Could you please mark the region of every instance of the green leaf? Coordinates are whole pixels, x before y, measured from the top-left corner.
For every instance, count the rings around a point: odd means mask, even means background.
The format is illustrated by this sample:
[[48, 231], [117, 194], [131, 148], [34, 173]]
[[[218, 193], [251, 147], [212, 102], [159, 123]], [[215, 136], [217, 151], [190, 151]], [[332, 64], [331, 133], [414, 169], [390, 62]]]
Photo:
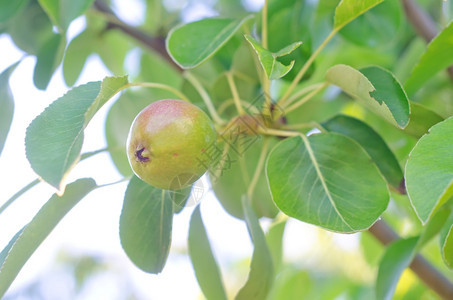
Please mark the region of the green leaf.
[[[180, 72], [173, 66], [167, 61], [163, 60], [161, 56], [155, 53], [151, 52], [146, 52], [142, 54], [140, 65], [140, 75], [143, 81], [152, 82], [162, 83], [173, 87], [177, 89], [181, 88], [183, 82], [183, 78]], [[171, 93], [166, 91], [160, 91], [165, 93], [169, 97], [175, 95]], [[154, 93], [158, 90], [153, 90]]]
[[118, 75], [122, 75], [125, 73], [124, 68], [124, 63], [126, 56], [131, 48], [130, 45], [129, 40], [125, 38], [124, 34], [116, 30], [111, 30], [107, 31], [102, 31], [97, 34], [96, 38], [96, 42], [94, 45], [94, 49], [99, 55], [105, 65], [113, 74]]
[[242, 38], [239, 34], [235, 34], [228, 42], [224, 44], [214, 56], [213, 59], [213, 64], [218, 65], [220, 65], [225, 70], [231, 70], [232, 68], [235, 57], [235, 55], [237, 52], [242, 43], [243, 39]]
[[441, 116], [429, 109], [418, 103], [410, 101], [411, 110], [410, 119], [408, 126], [403, 131], [417, 138], [418, 139], [428, 132], [429, 128], [440, 122], [444, 120]]
[[[314, 33], [313, 40], [313, 45], [319, 45], [324, 40], [326, 35], [332, 31], [333, 22], [336, 8], [341, 0], [319, 0], [316, 4], [316, 8], [312, 15], [313, 19], [311, 26], [308, 28]], [[331, 20], [331, 22], [327, 22]]]
[[60, 5], [59, 1], [51, 0], [38, 0], [39, 3], [43, 9], [47, 14], [54, 25], [58, 26], [60, 23], [59, 5]]
[[453, 57], [451, 54], [453, 47], [453, 22], [450, 22], [447, 27], [442, 30], [429, 44], [425, 52], [415, 66], [410, 76], [405, 84], [405, 88], [408, 94], [413, 94], [427, 81], [435, 75], [435, 74], [453, 64]]
[[231, 19], [209, 18], [176, 27], [169, 32], [166, 42], [167, 51], [175, 62], [183, 68], [191, 68], [195, 67], [208, 59], [220, 49], [233, 35], [249, 17], [239, 20]]
[[387, 186], [378, 169], [369, 156], [354, 140], [336, 133], [324, 133], [308, 136], [294, 137], [280, 142], [269, 154], [266, 168], [268, 180], [273, 199], [282, 212], [299, 220], [316, 225], [337, 232], [354, 232], [367, 229], [376, 221], [386, 208], [389, 200]]
[[242, 199], [243, 208], [248, 231], [253, 243], [254, 247], [251, 263], [249, 276], [247, 282], [239, 291], [235, 299], [238, 300], [255, 300], [265, 299], [272, 285], [274, 278], [274, 269], [272, 261], [272, 257], [267, 244], [265, 236], [258, 219], [254, 213], [248, 201], [251, 201], [244, 195]]
[[418, 237], [414, 237], [407, 239], [401, 239], [394, 242], [388, 246], [381, 260], [377, 277], [375, 292], [376, 292], [376, 299], [392, 299], [392, 297], [402, 272], [408, 267], [415, 255], [415, 249], [418, 241]]
[[[16, 17], [11, 19], [8, 23], [8, 32], [17, 47], [32, 55], [36, 55], [46, 42], [56, 34], [52, 30], [52, 24], [46, 14], [38, 3], [32, 0]], [[9, 1], [13, 3], [17, 1]]]
[[290, 54], [292, 52], [302, 44], [302, 42], [297, 42], [290, 45], [274, 53], [264, 48], [253, 38], [249, 35], [245, 35], [246, 40], [248, 41], [258, 56], [260, 63], [268, 78], [272, 80], [278, 79], [284, 76], [291, 70], [294, 65], [294, 60], [289, 65], [285, 65], [278, 61], [277, 58], [283, 56]]
[[449, 217], [451, 211], [450, 208], [439, 210], [434, 216], [423, 228], [419, 236], [406, 239], [401, 239], [388, 246], [381, 260], [379, 267], [376, 285], [376, 291], [377, 299], [391, 299], [395, 290], [397, 284], [404, 269], [408, 268], [414, 257], [432, 238], [438, 234]]
[[[71, 87], [79, 76], [89, 55], [93, 53], [97, 53], [105, 66], [114, 74], [125, 74], [124, 65], [125, 58], [131, 47], [129, 40], [121, 32], [114, 30], [105, 30], [104, 25], [96, 26], [89, 27], [73, 39], [68, 46], [65, 55], [63, 63], [63, 72], [66, 84]], [[155, 65], [151, 69], [159, 69], [161, 65]], [[149, 80], [155, 82], [160, 82], [156, 80]]]
[[79, 160], [84, 136], [84, 130], [95, 113], [101, 108], [103, 104], [127, 84], [127, 76], [122, 77], [108, 77], [101, 81], [88, 83], [74, 88], [60, 98], [55, 101], [38, 116], [32, 122], [27, 129], [25, 144], [27, 157], [34, 171], [45, 181], [56, 188], [62, 193], [65, 186], [64, 180], [66, 176]]
[[[312, 279], [307, 271], [303, 271], [287, 269], [283, 269], [277, 276], [268, 300], [272, 300], [295, 299], [299, 300], [320, 299], [332, 299], [336, 298], [330, 294], [326, 296], [326, 289], [322, 289], [324, 293], [316, 286], [314, 280]], [[344, 292], [344, 285], [343, 290]]]
[[73, 86], [79, 77], [84, 67], [86, 61], [88, 57], [92, 52], [92, 46], [96, 40], [96, 36], [92, 32], [88, 31], [84, 31], [70, 41], [65, 53], [63, 63], [63, 74], [65, 82], [67, 86]]
[[335, 10], [334, 25], [334, 30], [339, 30], [347, 24], [368, 10], [385, 0], [363, 0], [359, 1], [355, 0], [342, 0], [338, 5]]
[[210, 245], [208, 236], [201, 217], [199, 204], [194, 210], [190, 222], [188, 241], [188, 247], [189, 253], [198, 283], [204, 295], [208, 299], [227, 299], [219, 268], [218, 266]]
[[37, 88], [42, 90], [46, 89], [56, 69], [60, 64], [63, 57], [64, 51], [66, 44], [65, 37], [59, 34], [56, 34], [46, 42], [39, 50], [37, 54], [37, 60], [33, 76], [34, 83]]
[[60, 9], [61, 21], [61, 25], [63, 29], [67, 29], [72, 21], [81, 15], [93, 4], [94, 0], [79, 0], [75, 1], [71, 0], [60, 0]]
[[453, 117], [437, 124], [430, 129], [428, 134], [424, 135], [418, 142], [410, 154], [406, 165], [405, 174], [407, 191], [412, 205], [423, 224], [427, 222], [435, 211], [441, 207], [453, 194], [453, 174], [451, 166], [453, 165]]
[[130, 259], [137, 267], [146, 272], [156, 274], [161, 272], [165, 265], [170, 250], [172, 229], [173, 210], [175, 199], [179, 195], [179, 191], [172, 191], [162, 190], [149, 185], [133, 175], [126, 190], [123, 206], [120, 219], [120, 238], [122, 247]]
[[341, 36], [354, 43], [360, 46], [372, 48], [380, 47], [394, 43], [401, 37], [401, 27], [404, 14], [398, 1], [383, 1], [381, 4], [374, 7], [366, 13], [359, 16], [353, 21], [345, 26], [340, 32]]
[[[235, 74], [239, 74], [244, 75], [244, 78], [236, 77], [244, 82], [248, 82], [248, 88], [253, 89], [260, 79], [258, 73], [259, 71], [253, 59], [254, 55], [250, 50], [250, 46], [245, 43], [241, 43], [239, 47], [232, 58], [231, 70], [233, 70]], [[254, 95], [249, 97], [256, 97], [256, 91]], [[226, 74], [223, 74], [223, 77], [226, 78]]]
[[381, 258], [385, 248], [369, 231], [365, 231], [360, 234], [360, 251], [367, 263], [371, 266], [377, 266]]
[[[18, 239], [22, 234], [25, 228], [25, 226], [15, 234], [8, 244], [0, 253], [0, 266], [2, 266], [2, 268], [10, 252], [10, 251]], [[0, 275], [1, 273], [1, 268], [0, 270]], [[6, 289], [8, 288], [7, 286]]]
[[[256, 168], [263, 144], [263, 139], [258, 136], [254, 136], [246, 143], [251, 146], [238, 155], [234, 150], [229, 152], [228, 160], [221, 175], [215, 178], [210, 174], [213, 189], [217, 198], [225, 210], [230, 214], [235, 217], [243, 219], [244, 215], [241, 200], [241, 196], [247, 193], [249, 181], [244, 180], [243, 171], [244, 167], [247, 176], [251, 177]], [[259, 217], [265, 216], [271, 218], [275, 217], [278, 211], [273, 202], [271, 196], [267, 183], [266, 177], [263, 171], [259, 178], [254, 192], [252, 198], [252, 206], [256, 215]], [[271, 147], [276, 141], [271, 141]], [[230, 127], [233, 129], [236, 127]]]
[[4, 295], [7, 290], [21, 269], [30, 257], [65, 215], [82, 199], [91, 191], [96, 188], [96, 184], [93, 179], [84, 178], [76, 181], [68, 185], [63, 196], [53, 195], [26, 226], [18, 232], [4, 250], [0, 254], [0, 298]]
[[410, 107], [409, 100], [401, 85], [392, 73], [380, 67], [372, 66], [360, 70], [361, 73], [365, 75], [375, 88], [375, 91], [370, 92], [370, 96], [374, 98], [381, 106], [384, 102], [389, 109], [400, 128], [405, 128], [409, 121]]
[[[276, 5], [269, 0], [268, 7], [268, 49], [271, 51], [276, 51], [290, 44], [295, 41], [303, 41], [302, 45], [290, 54], [279, 59], [279, 61], [285, 65], [295, 61], [294, 65], [290, 72], [283, 78], [289, 81], [293, 80], [310, 56], [312, 51], [312, 36], [319, 36], [313, 30], [313, 19], [316, 7], [316, 3], [310, 3], [306, 1], [277, 1]], [[311, 66], [302, 80], [308, 78], [313, 72], [315, 66]]]
[[361, 145], [374, 161], [390, 185], [396, 188], [400, 188], [403, 178], [403, 172], [394, 154], [387, 145], [380, 135], [365, 123], [357, 119], [343, 115], [338, 115], [322, 123], [322, 125], [327, 131], [340, 133], [353, 139]]
[[110, 99], [116, 94], [122, 90], [122, 89], [127, 88], [128, 80], [127, 76], [116, 76], [114, 77], [107, 77], [103, 79], [101, 83], [99, 92], [97, 96], [89, 107], [85, 114], [85, 127], [88, 123], [101, 107]]
[[423, 228], [420, 235], [417, 246], [417, 250], [421, 250], [425, 245], [441, 231], [447, 221], [449, 217], [451, 212], [451, 208], [447, 207], [442, 207], [442, 209], [437, 210], [431, 219], [427, 223]]
[[285, 47], [274, 53], [273, 54], [277, 57], [281, 57], [287, 55], [288, 55], [291, 53], [301, 45], [302, 45], [302, 42], [300, 40], [299, 42], [295, 42]]
[[275, 271], [279, 271], [281, 264], [282, 266], [283, 250], [283, 236], [286, 224], [286, 220], [278, 220], [272, 223], [266, 235], [266, 239], [272, 258]]
[[95, 0], [79, 0], [75, 1], [69, 0], [37, 0], [46, 12], [54, 25], [65, 31], [69, 26], [72, 20], [83, 14], [85, 10], [89, 8], [94, 1]]
[[388, 71], [379, 67], [372, 66], [359, 71], [349, 66], [340, 64], [332, 67], [327, 71], [326, 76], [327, 81], [336, 85], [352, 96], [361, 104], [382, 117], [394, 125], [403, 128], [408, 124], [410, 111], [409, 102], [405, 93], [401, 86], [394, 76]]
[[[174, 191], [171, 193], [173, 202], [174, 202], [173, 209], [173, 213], [175, 214], [179, 214], [186, 206], [187, 205], [192, 205], [198, 201], [200, 196], [196, 196], [195, 193], [200, 192], [203, 187], [198, 186], [195, 184], [193, 185], [192, 185], [177, 191]], [[191, 192], [194, 191], [194, 193]], [[189, 202], [192, 201], [194, 202]]]
[[0, 115], [0, 155], [4, 147], [9, 130], [12, 122], [14, 111], [14, 99], [11, 91], [9, 85], [9, 79], [11, 74], [20, 62], [16, 62], [1, 73], [0, 74], [0, 108], [1, 106]]
[[[222, 113], [225, 119], [231, 119], [237, 115], [237, 111], [232, 101], [232, 95], [226, 72], [224, 72], [219, 76], [218, 76], [212, 85], [210, 95], [215, 106], [225, 105], [225, 101], [231, 103]], [[238, 75], [234, 79], [238, 93], [242, 99], [257, 99], [257, 86], [255, 81], [240, 71], [233, 65], [233, 72]], [[244, 44], [247, 48], [248, 54], [242, 55], [243, 63], [241, 67], [253, 69], [255, 72], [260, 70], [255, 66], [257, 65], [249, 64], [254, 61], [252, 50], [250, 52], [249, 46]], [[256, 103], [254, 104], [260, 106], [262, 103]], [[240, 207], [240, 199], [237, 201]], [[245, 105], [248, 110], [249, 105]], [[260, 102], [259, 97], [257, 102]], [[244, 54], [239, 52], [237, 53]]]
[[15, 1], [7, 0], [0, 0], [0, 23], [6, 22], [15, 16], [29, 1], [30, 0], [13, 0]]
[[453, 213], [451, 213], [447, 221], [445, 226], [443, 228], [440, 235], [440, 245], [442, 257], [446, 265], [451, 269], [453, 269]]

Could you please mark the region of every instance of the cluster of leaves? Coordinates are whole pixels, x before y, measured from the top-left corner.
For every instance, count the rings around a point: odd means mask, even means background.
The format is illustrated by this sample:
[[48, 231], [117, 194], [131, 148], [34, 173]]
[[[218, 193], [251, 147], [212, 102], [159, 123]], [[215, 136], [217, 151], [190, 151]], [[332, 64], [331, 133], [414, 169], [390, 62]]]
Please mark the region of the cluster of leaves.
[[[334, 232], [351, 233], [367, 230], [382, 216], [398, 228], [402, 217], [411, 218], [415, 228], [412, 237], [398, 240], [387, 248], [380, 261], [375, 290], [378, 300], [391, 298], [401, 274], [420, 250], [440, 232], [440, 252], [447, 267], [453, 267], [453, 215], [450, 202], [453, 192], [453, 111], [440, 92], [452, 92], [447, 79], [438, 74], [452, 63], [453, 23], [449, 23], [425, 49], [407, 26], [402, 9], [395, 1], [372, 0], [312, 1], [266, 1], [262, 14], [227, 18], [208, 18], [175, 27], [167, 33], [166, 48], [177, 68], [155, 53], [143, 50], [137, 80], [145, 83], [130, 83], [127, 76], [122, 76], [124, 57], [135, 45], [121, 32], [108, 28], [112, 17], [87, 12], [87, 28], [67, 45], [65, 35], [71, 21], [86, 11], [94, 1], [0, 1], [0, 30], [8, 33], [20, 48], [37, 57], [34, 80], [38, 88], [45, 89], [54, 71], [62, 62], [65, 81], [70, 87], [75, 83], [88, 56], [97, 52], [115, 76], [75, 87], [53, 103], [29, 125], [26, 137], [26, 154], [31, 166], [40, 178], [58, 191], [42, 208], [31, 222], [19, 231], [0, 254], [0, 295], [3, 295], [27, 260], [64, 215], [91, 191], [99, 187], [92, 179], [81, 179], [68, 184], [65, 179], [73, 167], [84, 157], [81, 153], [85, 128], [99, 109], [116, 94], [123, 91], [108, 113], [105, 129], [108, 151], [117, 170], [129, 180], [120, 221], [120, 237], [123, 248], [133, 263], [146, 272], [159, 273], [164, 267], [170, 250], [173, 215], [181, 210], [190, 195], [190, 189], [176, 192], [157, 189], [146, 184], [133, 175], [126, 158], [126, 138], [129, 127], [136, 114], [151, 101], [166, 97], [189, 99], [211, 115], [220, 133], [224, 133], [245, 115], [267, 121], [254, 128], [252, 144], [248, 147], [230, 143], [230, 139], [219, 139], [222, 156], [220, 172], [210, 172], [213, 189], [219, 201], [228, 213], [245, 221], [254, 247], [248, 280], [236, 295], [238, 299], [288, 298], [300, 280], [299, 275], [275, 282], [276, 274], [282, 271], [281, 245], [285, 222], [276, 216], [280, 211], [290, 217]], [[208, 299], [227, 299], [227, 294], [198, 207], [193, 212], [189, 229], [188, 250], [201, 289]], [[13, 103], [8, 86], [8, 77], [14, 70], [16, 63], [0, 75], [0, 101], [6, 101], [0, 125], [0, 152], [3, 147], [11, 121]], [[275, 219], [266, 235], [260, 225], [260, 217]], [[389, 212], [388, 205], [391, 199], [403, 212]], [[153, 33], [166, 30], [167, 25], [153, 24]], [[132, 86], [148, 87], [152, 90], [124, 90]], [[227, 155], [230, 161], [227, 169], [225, 160]]]

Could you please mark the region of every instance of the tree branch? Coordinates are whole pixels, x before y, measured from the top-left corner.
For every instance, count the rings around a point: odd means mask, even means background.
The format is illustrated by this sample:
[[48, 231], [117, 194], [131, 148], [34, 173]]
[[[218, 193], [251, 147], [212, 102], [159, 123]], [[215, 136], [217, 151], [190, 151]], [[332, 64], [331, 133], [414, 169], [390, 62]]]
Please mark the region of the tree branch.
[[406, 16], [416, 32], [420, 36], [427, 42], [430, 42], [437, 34], [437, 30], [436, 25], [429, 15], [423, 10], [422, 10], [420, 6], [412, 0], [402, 0], [402, 3]]
[[[444, 299], [453, 299], [453, 284], [441, 273], [423, 257], [421, 255], [417, 254], [410, 265], [410, 267], [419, 278], [431, 289]], [[388, 224], [381, 220], [378, 220], [368, 231], [385, 246], [400, 238], [398, 235]]]
[[[437, 35], [438, 31], [435, 23], [428, 13], [423, 10], [417, 3], [412, 0], [401, 0], [404, 10], [406, 16], [409, 21], [416, 32], [420, 36], [428, 43]], [[447, 70], [451, 80], [453, 81], [453, 66], [450, 66]]]
[[149, 49], [156, 52], [160, 55], [179, 71], [182, 71], [181, 67], [178, 66], [171, 58], [166, 50], [164, 37], [154, 37], [135, 27], [129, 25], [120, 20], [112, 10], [106, 3], [101, 0], [96, 0], [94, 3], [94, 8], [100, 12], [111, 16], [116, 22], [108, 22], [108, 28], [116, 29], [120, 30], [142, 44]]

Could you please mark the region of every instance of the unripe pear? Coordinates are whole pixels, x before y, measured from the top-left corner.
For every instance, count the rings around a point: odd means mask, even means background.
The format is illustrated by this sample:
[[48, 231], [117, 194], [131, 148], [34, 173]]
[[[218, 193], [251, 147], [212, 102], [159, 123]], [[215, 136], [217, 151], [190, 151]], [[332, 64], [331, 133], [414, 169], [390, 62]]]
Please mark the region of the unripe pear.
[[207, 170], [208, 165], [204, 156], [207, 149], [216, 142], [216, 132], [211, 120], [200, 108], [186, 101], [170, 99], [165, 99], [154, 102], [143, 109], [136, 117], [132, 123], [127, 141], [127, 153], [129, 162], [135, 174], [144, 181], [157, 188], [171, 190], [177, 190], [188, 186], [201, 177]]

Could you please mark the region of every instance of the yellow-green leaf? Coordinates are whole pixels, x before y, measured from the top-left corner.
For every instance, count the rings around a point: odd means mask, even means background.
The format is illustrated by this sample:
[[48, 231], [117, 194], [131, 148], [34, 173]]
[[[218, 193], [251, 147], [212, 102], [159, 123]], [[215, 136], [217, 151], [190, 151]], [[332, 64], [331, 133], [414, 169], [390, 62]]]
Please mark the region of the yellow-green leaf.
[[14, 108], [14, 101], [12, 93], [9, 86], [9, 79], [11, 74], [20, 62], [17, 62], [9, 67], [0, 74], [0, 108], [1, 106], [0, 115], [0, 155], [4, 147], [5, 143], [11, 124], [13, 118]]
[[334, 24], [334, 30], [339, 30], [347, 24], [368, 10], [385, 0], [342, 0], [338, 5], [335, 11]]
[[269, 79], [273, 80], [278, 79], [284, 76], [291, 70], [294, 65], [294, 61], [291, 61], [289, 65], [284, 65], [276, 58], [290, 54], [292, 52], [302, 44], [302, 42], [297, 42], [293, 43], [274, 53], [262, 47], [259, 42], [249, 35], [245, 35], [246, 40], [247, 40], [255, 51], [257, 55], [261, 65], [266, 74]]
[[245, 219], [249, 233], [254, 246], [254, 249], [251, 262], [249, 276], [246, 283], [239, 291], [235, 299], [238, 300], [257, 300], [266, 299], [274, 279], [274, 268], [271, 254], [267, 245], [265, 236], [258, 219], [254, 213], [249, 203], [250, 200], [245, 196], [243, 196], [242, 201]]
[[424, 135], [418, 142], [410, 154], [406, 165], [405, 174], [407, 192], [413, 206], [420, 220], [425, 224], [437, 209], [438, 209], [453, 196], [453, 117], [450, 118], [435, 125], [430, 129], [428, 134]]
[[208, 299], [215, 299], [222, 300], [227, 298], [223, 284], [220, 271], [210, 245], [206, 230], [201, 217], [199, 204], [194, 210], [191, 216], [188, 240], [188, 247], [189, 253], [198, 283], [204, 295]]
[[427, 81], [435, 75], [435, 74], [453, 64], [453, 22], [450, 22], [447, 27], [442, 30], [429, 44], [425, 52], [415, 66], [410, 76], [406, 82], [405, 87], [408, 93], [411, 94], [415, 92]]

